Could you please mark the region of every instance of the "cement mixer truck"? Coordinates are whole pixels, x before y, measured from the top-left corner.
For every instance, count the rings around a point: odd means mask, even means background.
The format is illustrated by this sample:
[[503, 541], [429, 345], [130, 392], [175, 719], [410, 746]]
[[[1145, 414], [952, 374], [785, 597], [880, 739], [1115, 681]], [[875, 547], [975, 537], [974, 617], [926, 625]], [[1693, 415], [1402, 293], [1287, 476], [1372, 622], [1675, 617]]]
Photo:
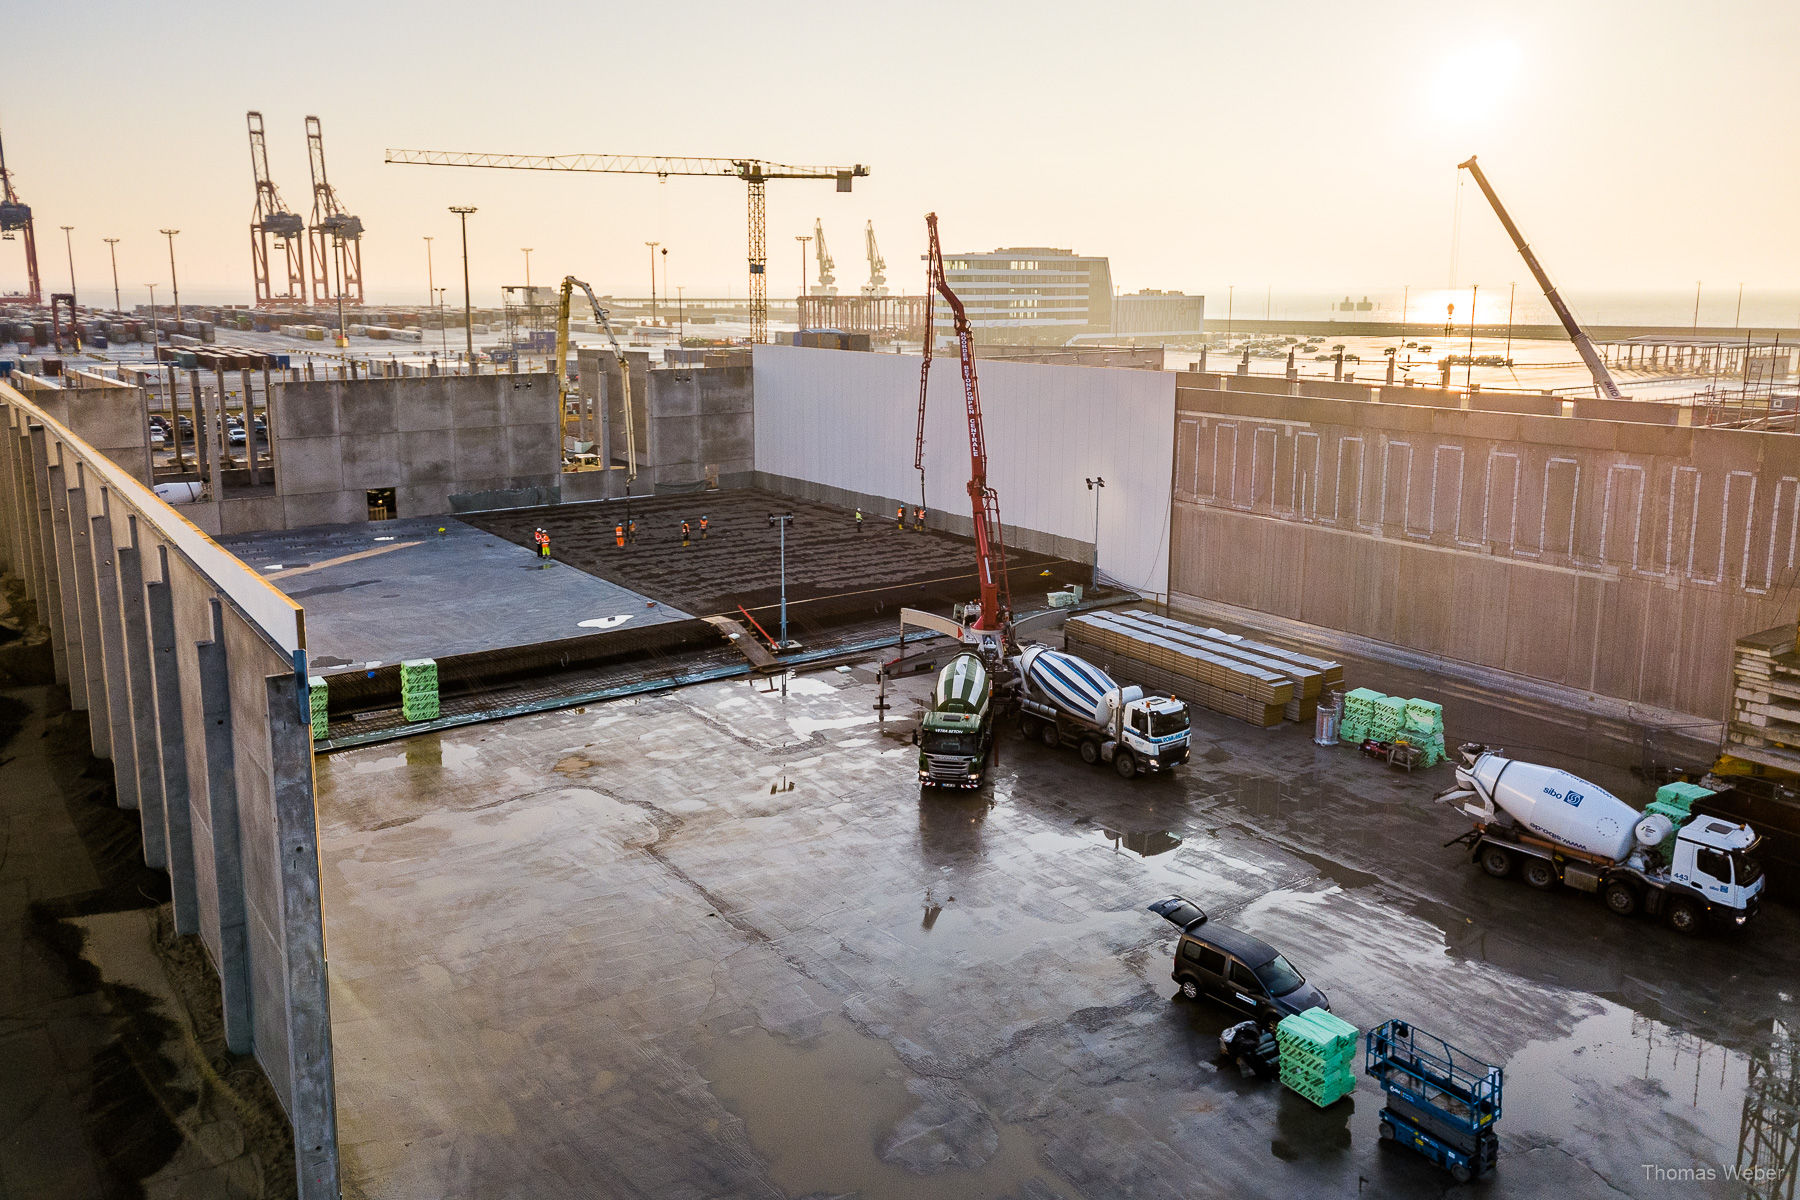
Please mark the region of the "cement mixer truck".
[[1740, 927], [1756, 914], [1765, 882], [1758, 856], [1760, 839], [1751, 826], [1688, 811], [1693, 799], [1674, 791], [1641, 812], [1599, 787], [1565, 771], [1515, 760], [1482, 745], [1461, 746], [1456, 786], [1436, 797], [1476, 818], [1475, 828], [1459, 839], [1489, 874], [1501, 878], [1518, 872], [1529, 886], [1547, 890], [1559, 884], [1600, 896], [1608, 909], [1621, 917], [1641, 912], [1662, 918], [1679, 933], [1697, 933], [1707, 921]]
[[1026, 647], [1019, 657], [1021, 733], [1050, 747], [1073, 746], [1087, 763], [1110, 762], [1121, 777], [1129, 780], [1141, 773], [1167, 771], [1188, 760], [1190, 736], [1188, 706], [1177, 700], [1145, 695], [1139, 686], [1120, 686], [1098, 667], [1074, 655], [1035, 644]]
[[972, 788], [979, 785], [991, 745], [993, 729], [992, 687], [987, 666], [974, 651], [964, 651], [954, 656], [940, 672], [933, 692], [932, 705], [923, 717], [917, 739], [919, 747], [918, 770], [921, 787], [955, 787]]

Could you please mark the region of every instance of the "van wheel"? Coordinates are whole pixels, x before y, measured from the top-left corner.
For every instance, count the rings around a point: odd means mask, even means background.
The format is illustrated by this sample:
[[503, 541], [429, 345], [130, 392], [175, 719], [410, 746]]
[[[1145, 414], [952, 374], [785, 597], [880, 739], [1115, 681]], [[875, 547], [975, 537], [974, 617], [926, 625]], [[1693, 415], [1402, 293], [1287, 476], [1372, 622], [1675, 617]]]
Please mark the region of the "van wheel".
[[1099, 745], [1091, 739], [1084, 739], [1081, 743], [1079, 749], [1080, 756], [1084, 762], [1090, 765], [1098, 763], [1101, 757]]
[[1117, 773], [1122, 779], [1129, 780], [1134, 778], [1138, 772], [1136, 761], [1131, 752], [1121, 749], [1115, 753], [1114, 766]]
[[1620, 881], [1615, 881], [1606, 885], [1603, 895], [1604, 902], [1609, 910], [1618, 916], [1625, 917], [1631, 916], [1637, 911], [1638, 901], [1635, 891], [1628, 885]]
[[1676, 898], [1668, 905], [1665, 918], [1670, 928], [1685, 935], [1692, 935], [1700, 931], [1701, 915], [1699, 908], [1692, 900], [1685, 898]]
[[1182, 979], [1180, 983], [1180, 994], [1183, 998], [1191, 1001], [1200, 998], [1200, 991], [1195, 981], [1191, 979]]
[[1481, 859], [1484, 870], [1492, 876], [1499, 878], [1507, 877], [1513, 869], [1512, 855], [1506, 849], [1496, 846], [1490, 846], [1483, 851]]
[[1541, 890], [1549, 889], [1558, 882], [1557, 872], [1551, 863], [1542, 859], [1532, 858], [1527, 860], [1522, 871], [1522, 877], [1529, 886]]
[[1053, 749], [1060, 746], [1060, 737], [1054, 722], [1044, 722], [1041, 726], [1039, 732], [1039, 738], [1044, 745]]

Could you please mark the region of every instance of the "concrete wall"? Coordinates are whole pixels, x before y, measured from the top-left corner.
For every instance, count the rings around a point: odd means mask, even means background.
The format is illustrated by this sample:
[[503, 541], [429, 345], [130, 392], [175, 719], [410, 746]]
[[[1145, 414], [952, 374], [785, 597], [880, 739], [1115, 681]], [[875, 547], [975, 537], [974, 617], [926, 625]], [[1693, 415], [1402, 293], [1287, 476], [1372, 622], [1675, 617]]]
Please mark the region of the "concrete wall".
[[57, 679], [67, 685], [72, 706], [88, 714], [94, 755], [112, 763], [118, 803], [140, 812], [145, 862], [170, 874], [176, 932], [199, 936], [220, 977], [227, 1043], [235, 1052], [254, 1054], [293, 1122], [300, 1197], [338, 1196], [334, 1079], [313, 798], [312, 747], [304, 708], [303, 625], [301, 610], [42, 408], [0, 383], [0, 569], [20, 576], [51, 638]]
[[507, 493], [520, 493], [519, 503], [553, 502], [560, 473], [560, 438], [555, 391], [547, 373], [288, 382], [276, 385], [272, 426], [276, 467], [273, 495], [225, 500], [221, 506], [224, 533], [367, 521], [367, 490], [395, 488], [398, 516], [437, 515], [468, 508], [504, 506]]
[[753, 369], [749, 367], [716, 367], [708, 368], [676, 368], [650, 372], [648, 395], [648, 468], [644, 476], [648, 484], [663, 490], [704, 486], [710, 474], [723, 478], [743, 478], [754, 469], [755, 443]]
[[[1100, 570], [1132, 587], [1160, 597], [1167, 589], [1170, 469], [1176, 375], [1160, 372], [982, 361], [978, 370], [992, 485], [997, 491], [1007, 544], [1086, 561], [1094, 547], [1095, 497], [1083, 480], [1097, 474], [1107, 481], [1099, 503]], [[915, 355], [849, 353], [760, 345], [755, 350], [756, 478], [766, 486], [846, 506], [860, 504], [873, 515], [892, 514], [895, 503], [918, 504], [920, 479], [913, 467], [921, 359]], [[972, 532], [969, 439], [959, 366], [954, 356], [938, 356], [932, 368], [926, 431], [926, 502], [934, 525], [962, 533]]]
[[144, 391], [139, 387], [80, 373], [72, 373], [61, 377], [47, 378], [16, 374], [11, 381], [21, 393], [140, 482], [150, 483], [151, 448]]
[[1800, 439], [1785, 435], [1226, 392], [1185, 386], [1201, 377], [1183, 376], [1178, 394], [1170, 587], [1175, 605], [1220, 603], [1540, 680], [1628, 705], [1720, 721], [1727, 715], [1734, 638], [1794, 618], [1793, 585], [1800, 576]]

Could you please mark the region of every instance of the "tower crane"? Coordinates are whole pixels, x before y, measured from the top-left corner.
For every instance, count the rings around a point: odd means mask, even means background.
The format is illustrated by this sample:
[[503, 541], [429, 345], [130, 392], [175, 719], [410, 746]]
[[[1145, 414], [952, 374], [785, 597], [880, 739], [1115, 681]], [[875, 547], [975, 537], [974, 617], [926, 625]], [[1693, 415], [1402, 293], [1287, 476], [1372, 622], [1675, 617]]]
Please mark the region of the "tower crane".
[[[561, 285], [558, 311], [556, 356], [553, 371], [559, 402], [559, 411], [566, 422], [568, 389], [566, 365], [570, 344], [569, 327], [572, 291], [577, 286], [586, 294], [596, 321], [605, 332], [621, 372], [627, 466], [626, 485], [627, 496], [637, 476], [637, 469], [630, 369], [628, 361], [610, 324], [607, 312], [599, 303], [590, 285], [572, 276], [566, 276]], [[606, 465], [610, 468], [610, 445], [604, 449]]]
[[879, 251], [871, 220], [866, 223], [865, 234], [865, 245], [870, 273], [869, 282], [861, 288], [862, 295], [869, 297], [880, 297], [888, 295], [888, 290], [885, 286], [885, 262]]
[[835, 287], [834, 260], [827, 250], [822, 225], [822, 219], [815, 218], [815, 248], [818, 272], [818, 283], [813, 286], [812, 291], [813, 295], [826, 296], [836, 295], [837, 291]]
[[5, 165], [3, 144], [0, 144], [0, 240], [13, 240], [22, 231], [25, 254], [27, 277], [27, 290], [19, 297], [26, 305], [35, 306], [43, 303], [31, 208], [20, 200], [14, 188], [11, 176]]
[[756, 159], [686, 158], [600, 155], [524, 156], [440, 151], [388, 149], [384, 160], [389, 163], [533, 170], [642, 174], [665, 178], [672, 175], [738, 178], [748, 186], [748, 263], [752, 342], [762, 343], [767, 336], [766, 182], [781, 179], [835, 179], [837, 192], [850, 192], [854, 178], [868, 176], [871, 170], [860, 163], [850, 168], [784, 165]]
[[987, 481], [987, 454], [978, 390], [973, 335], [962, 303], [946, 283], [935, 212], [926, 215], [929, 238], [926, 333], [921, 373], [920, 401], [914, 465], [920, 474], [923, 505], [925, 416], [933, 336], [933, 292], [941, 294], [951, 309], [958, 344], [971, 456], [971, 473], [967, 487], [972, 506], [980, 601], [979, 614], [967, 627], [974, 640], [998, 653], [1011, 623], [1010, 596], [997, 494]]
[[[314, 304], [340, 297], [356, 307], [364, 303], [360, 256], [360, 239], [365, 229], [359, 218], [346, 213], [328, 180], [319, 117], [307, 115], [305, 123], [314, 200], [310, 237]], [[334, 243], [341, 246], [342, 258], [337, 291], [331, 288], [330, 251]]]
[[1458, 167], [1469, 170], [1496, 213], [1575, 346], [1583, 362], [1590, 372], [1597, 392], [1609, 399], [1625, 399], [1586, 334], [1580, 327], [1498, 197], [1472, 155]]
[[[247, 118], [253, 174], [256, 188], [256, 201], [250, 228], [256, 303], [259, 308], [282, 304], [306, 303], [306, 281], [304, 257], [305, 223], [303, 218], [287, 209], [271, 176], [268, 163], [262, 113], [250, 110]], [[287, 278], [285, 291], [279, 296], [274, 293], [270, 267], [270, 237], [275, 239], [275, 249], [284, 252]]]

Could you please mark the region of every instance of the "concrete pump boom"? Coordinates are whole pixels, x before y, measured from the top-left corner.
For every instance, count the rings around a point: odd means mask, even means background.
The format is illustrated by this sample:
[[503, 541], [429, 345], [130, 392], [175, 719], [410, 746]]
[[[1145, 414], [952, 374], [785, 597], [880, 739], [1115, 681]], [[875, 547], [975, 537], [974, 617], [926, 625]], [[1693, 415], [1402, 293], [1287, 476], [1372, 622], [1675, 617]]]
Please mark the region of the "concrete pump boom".
[[[569, 328], [572, 288], [579, 287], [587, 297], [597, 322], [606, 334], [620, 369], [627, 464], [626, 484], [628, 493], [637, 476], [630, 366], [612, 328], [606, 311], [599, 303], [589, 284], [568, 275], [561, 284], [558, 313], [556, 358], [553, 369], [561, 412], [566, 415], [567, 378], [566, 363], [570, 347]], [[610, 445], [602, 448], [603, 461], [610, 470], [611, 449]]]
[[1474, 155], [1458, 167], [1469, 170], [1496, 213], [1571, 339], [1593, 378], [1596, 389], [1605, 397], [1611, 399], [1625, 399], [1586, 334], [1580, 327], [1481, 170]]

